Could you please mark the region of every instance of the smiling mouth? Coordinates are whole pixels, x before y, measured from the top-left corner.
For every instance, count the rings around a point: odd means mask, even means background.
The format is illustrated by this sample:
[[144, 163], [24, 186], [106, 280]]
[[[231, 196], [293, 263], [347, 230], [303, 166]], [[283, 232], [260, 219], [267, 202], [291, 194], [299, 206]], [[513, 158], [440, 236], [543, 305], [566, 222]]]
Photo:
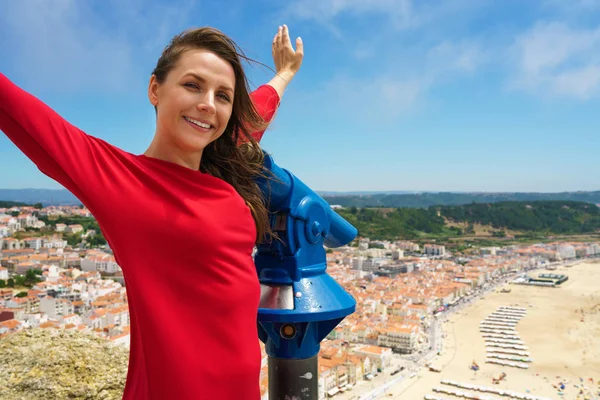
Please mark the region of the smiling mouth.
[[207, 130], [213, 128], [213, 125], [209, 124], [193, 119], [184, 116], [184, 119], [188, 122], [196, 126]]

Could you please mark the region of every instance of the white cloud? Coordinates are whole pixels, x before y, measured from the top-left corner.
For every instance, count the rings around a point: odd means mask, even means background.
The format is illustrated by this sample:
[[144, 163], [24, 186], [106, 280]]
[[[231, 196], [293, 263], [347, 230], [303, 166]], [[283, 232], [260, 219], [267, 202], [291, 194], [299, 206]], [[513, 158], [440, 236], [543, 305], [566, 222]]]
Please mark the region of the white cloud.
[[546, 7], [558, 9], [562, 12], [571, 13], [569, 14], [587, 12], [600, 8], [600, 0], [571, 0], [567, 1], [561, 0], [545, 0], [543, 3]]
[[[468, 26], [472, 19], [480, 17], [482, 9], [489, 6], [494, 7], [494, 2], [481, 1], [475, 4], [471, 1], [451, 0], [440, 2], [420, 2], [412, 0], [300, 0], [289, 3], [285, 10], [289, 16], [322, 24], [339, 38], [354, 47], [348, 51], [355, 59], [401, 65], [405, 63], [389, 60], [381, 61], [396, 43], [402, 43], [397, 51], [406, 54], [406, 44], [412, 51], [409, 71], [417, 74], [421, 95], [429, 87], [457, 74], [470, 74], [479, 71], [482, 65], [504, 67], [509, 75], [509, 86], [514, 89], [523, 90], [547, 96], [575, 98], [585, 100], [598, 94], [600, 90], [597, 72], [600, 68], [600, 27], [586, 27], [575, 24], [579, 16], [588, 14], [600, 8], [600, 0], [574, 0], [570, 2], [546, 0], [538, 8], [562, 21], [571, 21], [573, 25], [563, 22], [541, 22], [518, 34], [514, 41], [507, 41], [507, 28], [492, 25], [489, 29], [479, 30], [475, 36], [461, 35], [460, 30], [448, 31], [448, 26]], [[361, 29], [341, 17], [352, 17]], [[367, 36], [363, 34], [369, 21], [372, 25]], [[428, 46], [437, 38], [439, 43], [432, 48]]]
[[511, 79], [511, 87], [556, 96], [574, 97], [585, 100], [597, 93], [599, 88], [600, 54], [600, 27], [593, 29], [573, 29], [563, 23], [552, 22], [550, 23], [538, 23], [530, 30], [517, 38], [513, 48], [518, 66], [516, 75]]
[[[420, 93], [413, 98], [419, 98], [426, 89], [443, 75], [470, 72], [475, 72], [483, 61], [483, 53], [475, 41], [459, 40], [455, 42], [447, 32], [442, 33], [443, 41], [439, 42], [438, 21], [442, 26], [448, 18], [454, 22], [467, 18], [476, 10], [487, 5], [488, 1], [480, 1], [476, 6], [469, 0], [451, 0], [436, 2], [424, 2], [412, 0], [298, 0], [288, 3], [283, 12], [283, 19], [293, 18], [315, 22], [331, 32], [336, 38], [343, 42], [342, 46], [348, 49], [348, 53], [361, 63], [363, 67], [371, 70], [374, 66], [373, 74], [377, 76], [388, 76], [384, 81], [397, 83], [403, 88], [407, 85], [414, 88], [405, 93]], [[398, 67], [404, 76], [411, 73], [416, 77], [409, 79], [400, 79], [393, 76], [398, 73]], [[423, 33], [407, 42], [405, 36], [416, 31]], [[343, 21], [343, 17], [353, 17], [352, 22]], [[436, 47], [430, 50], [431, 43], [439, 43]], [[389, 65], [395, 66], [395, 70], [390, 71]], [[413, 82], [419, 82], [417, 91]], [[404, 99], [399, 103], [406, 104]]]
[[135, 0], [125, 2], [109, 1], [95, 3], [75, 0], [23, 0], [0, 2], [0, 33], [12, 40], [5, 45], [10, 48], [2, 51], [5, 57], [9, 57], [16, 72], [24, 81], [41, 89], [60, 91], [127, 91], [142, 79], [145, 83], [150, 72], [149, 66], [139, 61], [158, 45], [164, 46], [175, 27], [181, 23], [181, 15], [186, 15], [192, 3], [179, 4], [175, 6]]
[[[327, 115], [329, 120], [340, 120], [357, 122], [366, 126], [377, 126], [381, 123], [386, 123], [394, 120], [399, 116], [415, 108], [426, 90], [428, 83], [415, 78], [402, 79], [392, 75], [385, 75], [373, 79], [344, 75], [340, 74], [321, 86], [309, 91], [299, 94], [299, 102], [304, 105], [304, 112], [314, 112], [321, 115]], [[315, 107], [312, 111], [306, 107]]]
[[401, 81], [393, 78], [389, 79], [382, 78], [373, 83], [372, 90], [376, 96], [380, 97], [380, 101], [389, 108], [390, 113], [395, 114], [414, 105], [427, 87], [427, 82], [419, 79]]
[[591, 31], [573, 31], [564, 25], [559, 23], [551, 23], [547, 24], [539, 24], [532, 30], [519, 38], [518, 44], [521, 48], [522, 52], [522, 57], [521, 62], [523, 70], [527, 73], [537, 74], [545, 70], [554, 68], [569, 60], [571, 57], [591, 48], [599, 37], [597, 32]]
[[437, 70], [441, 73], [448, 71], [473, 72], [481, 65], [486, 62], [486, 56], [478, 43], [474, 41], [463, 40], [456, 42], [445, 40], [432, 48], [427, 55], [428, 62], [432, 70]]
[[[422, 28], [426, 25], [435, 28], [438, 22], [446, 23], [449, 19], [453, 22], [466, 20], [480, 9], [494, 3], [492, 0], [480, 0], [476, 2], [469, 0], [444, 0], [440, 1], [404, 0], [295, 0], [288, 3], [282, 10], [280, 17], [284, 19], [292, 18], [318, 22], [335, 33], [340, 33], [339, 37], [344, 38], [335, 20], [342, 17], [355, 17], [363, 21], [370, 17], [381, 17], [381, 22], [374, 25], [368, 31], [370, 35], [378, 34], [389, 28], [396, 31], [404, 31]], [[361, 28], [361, 33], [365, 32]]]
[[285, 14], [291, 15], [301, 19], [314, 20], [322, 23], [326, 23], [335, 18], [343, 14], [359, 15], [370, 14], [383, 14], [389, 16], [397, 28], [408, 28], [416, 26], [420, 24], [419, 18], [413, 11], [413, 7], [412, 0], [299, 0], [290, 3], [285, 10]]
[[368, 59], [372, 58], [375, 54], [373, 43], [365, 42], [360, 42], [355, 45], [354, 51], [353, 49], [352, 54], [356, 59], [361, 60]]
[[385, 61], [383, 66], [372, 63], [365, 68], [371, 71], [368, 77], [339, 73], [321, 88], [306, 94], [311, 99], [323, 99], [329, 108], [327, 112], [343, 118], [355, 120], [372, 124], [375, 120], [385, 122], [391, 121], [402, 115], [412, 112], [420, 108], [421, 103], [427, 99], [427, 92], [434, 86], [440, 84], [445, 80], [473, 73], [485, 63], [487, 59], [479, 44], [473, 41], [464, 41], [454, 42], [445, 40], [428, 50], [410, 56], [410, 63], [399, 59]]
[[491, 2], [481, 1], [476, 4], [469, 0], [454, 0], [426, 2], [410, 0], [299, 0], [288, 3], [284, 13], [292, 18], [314, 22], [331, 31], [343, 42], [341, 46], [358, 62], [360, 66], [343, 66], [325, 87], [312, 93], [312, 97], [321, 96], [331, 103], [332, 112], [369, 122], [369, 112], [386, 119], [393, 119], [402, 114], [419, 109], [431, 89], [455, 78], [475, 73], [491, 59], [489, 50], [482, 46], [482, 38], [465, 36], [465, 32], [460, 30], [449, 32], [443, 26], [459, 24], [469, 20], [480, 10], [489, 6]]
[[591, 65], [577, 69], [570, 70], [566, 72], [558, 74], [555, 78], [554, 89], [557, 94], [562, 94], [584, 99], [588, 98], [595, 94], [600, 84], [600, 65]]

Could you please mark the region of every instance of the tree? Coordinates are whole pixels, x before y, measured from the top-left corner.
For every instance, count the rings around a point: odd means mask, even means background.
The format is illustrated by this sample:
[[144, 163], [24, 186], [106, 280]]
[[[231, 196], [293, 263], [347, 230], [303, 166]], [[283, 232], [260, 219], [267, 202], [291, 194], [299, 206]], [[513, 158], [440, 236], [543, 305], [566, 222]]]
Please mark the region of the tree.
[[5, 288], [6, 286], [6, 281], [4, 280], [0, 280], [0, 288]]
[[31, 269], [26, 272], [26, 273], [24, 282], [25, 286], [32, 286], [41, 281], [42, 279], [37, 275], [39, 275], [43, 274], [41, 270], [37, 270]]
[[472, 223], [469, 223], [467, 228], [465, 229], [465, 233], [468, 234], [473, 234], [475, 233], [474, 226]]
[[89, 246], [95, 247], [102, 246], [107, 244], [107, 242], [102, 233], [98, 233], [90, 237], [88, 237], [87, 242], [91, 245]]
[[64, 238], [70, 246], [74, 247], [78, 245], [82, 240], [81, 236], [80, 235], [75, 233], [76, 234], [68, 234], [64, 235]]
[[19, 292], [19, 293], [14, 296], [14, 297], [21, 298], [27, 297], [27, 292]]
[[36, 279], [36, 277], [35, 273], [33, 269], [31, 269], [26, 272], [26, 280], [32, 280]]
[[456, 233], [456, 235], [460, 236], [464, 233], [463, 232], [459, 227], [453, 226], [452, 227], [448, 228], [452, 231]]
[[14, 288], [15, 284], [14, 279], [10, 278], [7, 281], [7, 286], [13, 288]]
[[25, 286], [25, 277], [21, 275], [17, 275], [14, 280], [14, 285], [19, 286]]

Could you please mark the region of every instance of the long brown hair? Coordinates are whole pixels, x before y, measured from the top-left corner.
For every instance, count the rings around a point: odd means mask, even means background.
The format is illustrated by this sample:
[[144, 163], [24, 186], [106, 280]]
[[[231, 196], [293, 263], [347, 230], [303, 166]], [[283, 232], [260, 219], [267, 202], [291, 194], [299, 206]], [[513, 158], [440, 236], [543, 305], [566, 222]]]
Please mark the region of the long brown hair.
[[200, 171], [208, 173], [223, 180], [232, 185], [250, 208], [256, 227], [257, 234], [256, 241], [259, 242], [270, 237], [273, 233], [270, 227], [269, 215], [261, 192], [254, 178], [267, 175], [263, 166], [264, 154], [250, 133], [266, 129], [267, 124], [256, 110], [249, 95], [249, 85], [240, 59], [250, 60], [233, 40], [218, 30], [210, 27], [189, 29], [175, 36], [162, 53], [153, 72], [158, 83], [163, 83], [184, 52], [193, 49], [209, 50], [233, 66], [235, 77], [234, 97], [231, 117], [223, 134], [203, 150], [200, 167]]

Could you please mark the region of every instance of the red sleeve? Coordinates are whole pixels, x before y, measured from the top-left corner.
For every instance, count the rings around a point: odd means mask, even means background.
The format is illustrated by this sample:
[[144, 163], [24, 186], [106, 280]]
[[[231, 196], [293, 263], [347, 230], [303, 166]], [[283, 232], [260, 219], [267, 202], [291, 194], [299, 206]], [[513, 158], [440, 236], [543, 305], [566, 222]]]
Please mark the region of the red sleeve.
[[[279, 105], [280, 101], [279, 95], [273, 87], [269, 85], [262, 85], [253, 92], [250, 95], [252, 99], [254, 106], [259, 114], [265, 121], [270, 122], [272, 119]], [[252, 135], [257, 142], [259, 143], [265, 131], [264, 131], [253, 132]]]
[[105, 198], [112, 184], [112, 177], [115, 166], [116, 148], [101, 140], [88, 135], [69, 123], [41, 101], [12, 83], [7, 77], [0, 73], [0, 128], [7, 136], [43, 173], [61, 184], [74, 194], [92, 211], [97, 199]]

